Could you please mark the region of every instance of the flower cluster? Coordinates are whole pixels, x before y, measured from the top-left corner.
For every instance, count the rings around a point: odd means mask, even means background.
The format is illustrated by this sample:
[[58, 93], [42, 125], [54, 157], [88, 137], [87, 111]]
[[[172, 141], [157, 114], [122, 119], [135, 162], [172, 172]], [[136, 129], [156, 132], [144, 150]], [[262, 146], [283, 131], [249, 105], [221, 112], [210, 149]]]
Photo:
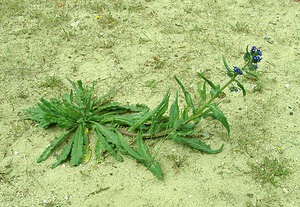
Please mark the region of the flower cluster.
[[262, 60], [261, 55], [262, 57], [262, 52], [261, 50], [256, 48], [256, 46], [252, 46], [250, 54], [252, 58], [252, 64], [253, 62], [256, 66], [256, 70], [257, 68], [258, 67], [256, 63], [258, 63]]
[[253, 47], [251, 49], [249, 53], [248, 51], [248, 47], [247, 50], [244, 56], [244, 60], [248, 63], [246, 65], [248, 70], [251, 71], [256, 70], [258, 67], [257, 63], [261, 62], [262, 58], [261, 55], [262, 57], [262, 51], [255, 46], [251, 46]]
[[241, 75], [243, 74], [243, 70], [244, 71], [249, 75], [251, 71], [254, 71], [258, 69], [258, 63], [261, 62], [262, 58], [262, 51], [255, 46], [252, 46], [251, 50], [249, 52], [247, 46], [246, 52], [244, 55], [244, 59], [246, 63], [242, 69], [238, 68], [239, 67], [234, 66], [233, 70], [236, 74]]

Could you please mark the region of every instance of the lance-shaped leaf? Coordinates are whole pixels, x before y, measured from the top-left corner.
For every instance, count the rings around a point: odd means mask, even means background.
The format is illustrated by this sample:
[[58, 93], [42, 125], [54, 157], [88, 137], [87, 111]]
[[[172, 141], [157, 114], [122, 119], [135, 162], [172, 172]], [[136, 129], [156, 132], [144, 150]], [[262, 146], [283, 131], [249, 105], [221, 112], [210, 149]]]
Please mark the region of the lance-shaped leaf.
[[256, 80], [258, 80], [258, 76], [255, 74], [251, 72], [250, 72], [245, 68], [242, 69], [247, 73], [247, 75]]
[[219, 110], [216, 103], [213, 103], [209, 105], [209, 108], [213, 114], [213, 116], [211, 116], [221, 122], [226, 129], [228, 134], [228, 137], [230, 137], [230, 126], [225, 115]]
[[58, 157], [56, 162], [54, 164], [53, 162], [52, 168], [55, 168], [65, 160], [67, 159], [71, 151], [73, 143], [74, 143], [75, 138], [75, 134], [73, 134], [73, 136], [69, 143], [64, 147], [61, 153]]
[[72, 133], [75, 128], [71, 129], [64, 133], [60, 136], [55, 139], [44, 151], [40, 156], [37, 161], [37, 163], [39, 163], [46, 160], [50, 155], [55, 148], [67, 137]]
[[243, 93], [243, 96], [246, 96], [246, 91], [244, 87], [243, 86], [239, 81], [235, 80], [235, 81], [237, 84], [241, 89]]
[[94, 150], [95, 152], [96, 159], [97, 161], [100, 160], [101, 157], [105, 150], [103, 147], [103, 144], [99, 141], [101, 140], [97, 139]]
[[214, 86], [213, 82], [208, 79], [202, 74], [198, 72], [199, 73], [197, 73], [200, 78], [201, 78], [211, 86], [211, 88], [215, 90], [216, 91], [218, 91], [219, 88], [215, 85]]
[[139, 162], [143, 162], [148, 160], [148, 158], [143, 156], [143, 155], [139, 153], [130, 146], [125, 139], [121, 133], [116, 130], [116, 133], [121, 143], [121, 144], [128, 154]]
[[185, 144], [192, 148], [209, 154], [216, 154], [221, 152], [224, 146], [223, 144], [219, 149], [215, 150], [212, 150], [209, 145], [206, 144], [197, 139], [190, 138], [186, 138], [178, 136], [174, 136], [173, 139], [176, 142], [180, 143]]
[[224, 55], [222, 55], [222, 57], [223, 63], [225, 67], [227, 70], [227, 74], [229, 77], [233, 77], [234, 76], [234, 72], [228, 65]]
[[148, 131], [150, 135], [151, 136], [152, 136], [156, 133], [159, 133], [161, 130], [165, 125], [166, 124], [162, 121], [167, 117], [163, 117], [168, 108], [169, 98], [168, 98], [155, 114], [152, 116], [150, 129]]
[[178, 93], [176, 93], [175, 101], [173, 103], [170, 108], [169, 121], [170, 127], [173, 127], [174, 129], [176, 121], [179, 119], [179, 112], [178, 97]]
[[82, 125], [84, 124], [79, 124], [77, 130], [74, 135], [74, 139], [71, 156], [71, 160], [70, 161], [71, 165], [75, 166], [79, 165], [82, 161], [82, 158], [84, 154], [84, 150], [83, 146], [84, 146], [85, 139], [87, 139], [86, 135], [85, 134], [85, 127]]
[[207, 97], [206, 96], [206, 82], [204, 82], [202, 88], [202, 90], [199, 84], [198, 87], [198, 92], [202, 101], [205, 102]]
[[122, 146], [121, 145], [120, 141], [117, 136], [115, 132], [108, 128], [96, 122], [92, 122], [95, 127], [99, 129], [101, 133], [109, 143], [112, 143], [121, 153], [125, 151], [124, 150]]
[[211, 97], [215, 95], [217, 92], [219, 97], [219, 93], [220, 95], [222, 92], [220, 89], [220, 85], [219, 84], [214, 86], [216, 87], [214, 89], [213, 87], [210, 91], [210, 93]]
[[165, 107], [168, 103], [170, 94], [167, 92], [161, 102], [156, 108], [151, 111], [144, 114], [134, 125], [129, 128], [129, 131], [133, 131], [140, 127], [140, 126], [153, 117], [156, 113], [160, 113], [165, 110]]
[[95, 129], [97, 136], [99, 140], [103, 145], [103, 148], [107, 150], [115, 159], [119, 161], [123, 161], [123, 158], [118, 154], [117, 153], [113, 148], [113, 146], [111, 146], [109, 142], [107, 142], [105, 138], [101, 132], [101, 131], [95, 124]]
[[175, 76], [175, 79], [179, 85], [183, 92], [186, 100], [187, 106], [190, 107], [194, 112], [195, 108], [190, 94], [188, 91], [187, 92], [185, 88], [179, 79]]
[[163, 178], [163, 174], [159, 163], [153, 159], [153, 158], [150, 154], [149, 150], [147, 146], [142, 139], [142, 135], [139, 133], [137, 137], [138, 153], [150, 161], [145, 161], [143, 162], [144, 166], [148, 167], [148, 168], [158, 179], [162, 179]]

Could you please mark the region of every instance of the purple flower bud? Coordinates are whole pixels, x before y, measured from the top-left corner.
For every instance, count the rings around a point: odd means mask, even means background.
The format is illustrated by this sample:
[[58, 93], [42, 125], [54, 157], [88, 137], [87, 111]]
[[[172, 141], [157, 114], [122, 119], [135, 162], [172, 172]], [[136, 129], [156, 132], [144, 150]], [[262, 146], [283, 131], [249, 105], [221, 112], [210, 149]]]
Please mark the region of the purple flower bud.
[[257, 50], [257, 54], [260, 56], [262, 56], [262, 51], [258, 49]]
[[257, 48], [256, 46], [252, 46], [251, 50], [251, 54], [254, 54], [256, 52]]
[[253, 63], [257, 63], [261, 61], [261, 57], [259, 56], [253, 56], [252, 61]]
[[244, 74], [243, 73], [242, 70], [235, 66], [234, 65], [234, 69], [233, 69], [235, 73], [239, 74], [240, 75]]

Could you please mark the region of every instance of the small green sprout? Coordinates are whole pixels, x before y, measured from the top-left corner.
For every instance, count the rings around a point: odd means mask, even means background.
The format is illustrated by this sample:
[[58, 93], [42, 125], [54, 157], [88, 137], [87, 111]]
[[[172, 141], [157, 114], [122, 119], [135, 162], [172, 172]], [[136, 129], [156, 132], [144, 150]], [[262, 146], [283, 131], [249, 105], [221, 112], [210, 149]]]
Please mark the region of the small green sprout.
[[280, 160], [276, 158], [274, 158], [264, 157], [263, 161], [261, 162], [255, 161], [257, 162], [252, 163], [248, 163], [249, 167], [251, 168], [251, 172], [257, 180], [258, 180], [264, 185], [268, 183], [272, 184], [272, 185], [277, 187], [277, 183], [279, 179], [280, 178], [288, 176], [290, 173], [290, 171], [287, 166], [288, 162], [285, 160]]

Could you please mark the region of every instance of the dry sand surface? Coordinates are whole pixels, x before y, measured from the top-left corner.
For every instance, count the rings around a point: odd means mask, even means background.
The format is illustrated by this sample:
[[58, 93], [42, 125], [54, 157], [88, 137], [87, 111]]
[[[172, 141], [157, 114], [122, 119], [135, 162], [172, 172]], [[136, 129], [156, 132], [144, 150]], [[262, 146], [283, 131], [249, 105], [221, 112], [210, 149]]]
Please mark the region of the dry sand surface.
[[[255, 0], [133, 0], [69, 0], [56, 1], [37, 0], [33, 1], [1, 0], [0, 5], [0, 112], [0, 207], [17, 206], [77, 207], [132, 206], [156, 207], [203, 206], [228, 207], [236, 206], [258, 207], [295, 207], [300, 206], [300, 136], [300, 89], [300, 2], [289, 0], [263, 1]], [[134, 160], [125, 157], [123, 162], [119, 162], [108, 156], [104, 162], [98, 163], [93, 159], [88, 163], [73, 168], [68, 161], [52, 170], [51, 165], [56, 159], [52, 156], [42, 163], [35, 162], [46, 147], [63, 130], [55, 128], [45, 130], [35, 126], [33, 122], [26, 120], [23, 109], [34, 106], [41, 97], [48, 99], [52, 97], [60, 98], [62, 94], [69, 91], [71, 87], [66, 78], [76, 81], [80, 79], [86, 85], [98, 80], [95, 93], [100, 95], [115, 87], [119, 90], [112, 99], [122, 103], [143, 103], [155, 108], [170, 87], [173, 101], [176, 91], [180, 90], [173, 77], [178, 76], [190, 92], [197, 92], [197, 84], [201, 82], [195, 73], [203, 72], [216, 83], [224, 84], [228, 79], [221, 58], [224, 53], [230, 66], [243, 64], [242, 56], [247, 45], [257, 45], [263, 52], [263, 59], [258, 69], [262, 74], [259, 81], [242, 80], [248, 93], [246, 97], [239, 93], [226, 91], [226, 95], [219, 104], [231, 125], [231, 138], [227, 140], [226, 131], [219, 123], [212, 122], [203, 126], [203, 140], [214, 149], [225, 143], [224, 151], [215, 155], [208, 155], [171, 142], [160, 143], [156, 159], [160, 162], [164, 172], [164, 180], [159, 180]], [[287, 176], [275, 176], [277, 187], [269, 183], [262, 184], [260, 170], [254, 171], [250, 164], [263, 167], [265, 157], [277, 161], [290, 172]]]

